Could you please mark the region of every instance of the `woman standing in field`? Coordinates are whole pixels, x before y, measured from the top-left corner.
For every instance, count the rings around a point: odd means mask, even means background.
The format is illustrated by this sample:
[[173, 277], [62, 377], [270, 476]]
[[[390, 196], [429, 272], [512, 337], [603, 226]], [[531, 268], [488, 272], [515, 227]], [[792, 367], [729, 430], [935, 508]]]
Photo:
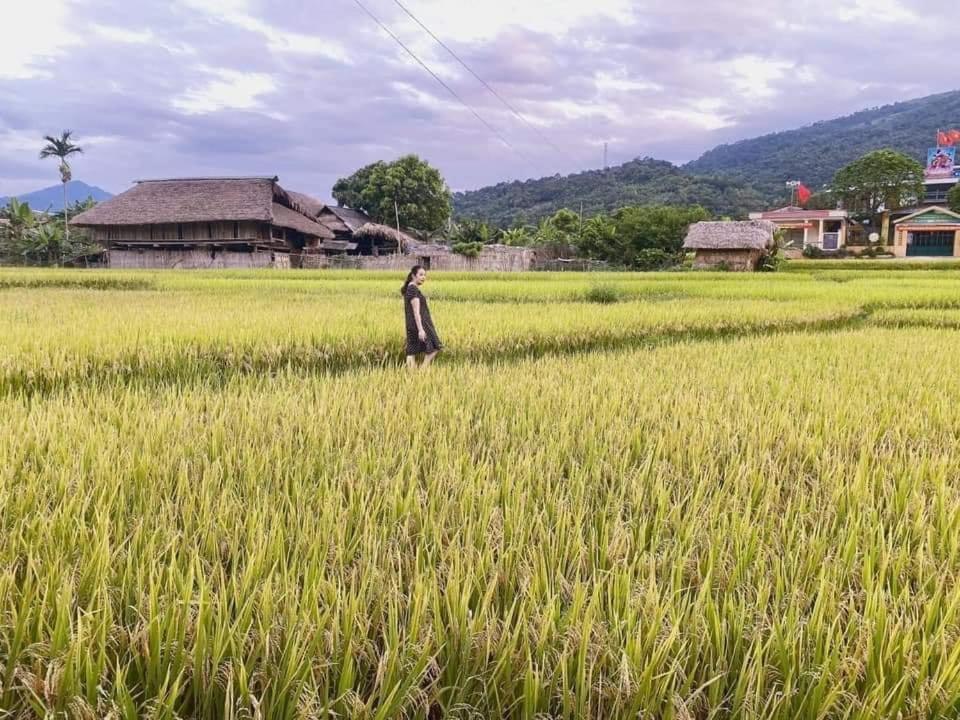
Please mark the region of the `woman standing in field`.
[[443, 347], [433, 324], [426, 298], [419, 288], [426, 281], [426, 271], [421, 265], [415, 265], [408, 274], [401, 291], [404, 298], [406, 330], [406, 359], [408, 368], [412, 369], [416, 368], [416, 356], [420, 354], [425, 355], [421, 367], [428, 367]]

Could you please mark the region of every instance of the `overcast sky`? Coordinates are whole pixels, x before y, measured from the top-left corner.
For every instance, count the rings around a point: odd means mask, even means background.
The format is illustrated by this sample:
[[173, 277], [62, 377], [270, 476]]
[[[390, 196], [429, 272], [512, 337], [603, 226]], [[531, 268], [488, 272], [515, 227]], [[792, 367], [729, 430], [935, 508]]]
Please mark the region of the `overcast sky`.
[[647, 154], [676, 162], [688, 161], [715, 144], [828, 119], [863, 108], [950, 89], [950, 52], [957, 33], [939, 0], [399, 0], [520, 112], [529, 125], [517, 118], [413, 22], [395, 0], [361, 0], [504, 138], [509, 147], [422, 69], [351, 0], [0, 0], [4, 27], [0, 37], [0, 195], [30, 191], [57, 182], [56, 162], [37, 159], [41, 135], [71, 128], [87, 153], [74, 162], [74, 177], [119, 193], [137, 178], [208, 175], [277, 174], [285, 186], [327, 199], [333, 180], [369, 162], [414, 152], [438, 166], [454, 190], [598, 167], [607, 141], [612, 165]]

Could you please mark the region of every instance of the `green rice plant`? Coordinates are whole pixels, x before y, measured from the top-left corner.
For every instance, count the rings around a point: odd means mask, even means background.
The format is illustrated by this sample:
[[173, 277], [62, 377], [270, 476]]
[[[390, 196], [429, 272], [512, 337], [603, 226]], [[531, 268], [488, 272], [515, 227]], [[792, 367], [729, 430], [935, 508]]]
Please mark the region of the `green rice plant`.
[[[148, 289], [94, 289], [62, 285], [8, 287], [0, 293], [0, 707], [10, 717], [319, 718], [939, 718], [960, 713], [960, 496], [955, 487], [960, 380], [942, 367], [960, 348], [948, 304], [957, 282], [947, 274], [856, 278], [844, 283], [819, 282], [813, 276], [611, 280], [631, 298], [608, 306], [581, 301], [591, 277], [498, 279], [431, 276], [433, 313], [452, 352], [427, 372], [411, 374], [394, 364], [403, 335], [396, 278], [361, 274], [150, 274]], [[660, 289], [678, 296], [650, 302]]]

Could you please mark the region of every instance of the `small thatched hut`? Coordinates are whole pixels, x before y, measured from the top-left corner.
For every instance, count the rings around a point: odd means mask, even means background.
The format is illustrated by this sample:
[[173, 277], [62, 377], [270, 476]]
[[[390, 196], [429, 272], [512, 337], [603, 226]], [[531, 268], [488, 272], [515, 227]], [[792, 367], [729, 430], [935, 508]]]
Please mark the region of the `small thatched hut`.
[[109, 265], [117, 267], [251, 267], [296, 265], [304, 255], [319, 254], [321, 242], [333, 238], [333, 233], [308, 215], [294, 197], [280, 186], [276, 177], [244, 177], [240, 178], [191, 178], [137, 181], [133, 188], [78, 215], [70, 221], [73, 226], [91, 228], [95, 242], [108, 249]]
[[695, 251], [694, 268], [726, 269], [738, 271], [751, 271], [756, 270], [763, 253], [774, 246], [774, 234], [776, 227], [772, 222], [761, 220], [739, 221], [700, 222], [691, 225], [682, 248]]
[[409, 235], [389, 226], [377, 223], [362, 211], [336, 206], [323, 206], [317, 214], [317, 221], [333, 232], [334, 236], [333, 241], [325, 241], [321, 247], [332, 253], [343, 252], [360, 255], [387, 255], [403, 252], [404, 246], [413, 240]]

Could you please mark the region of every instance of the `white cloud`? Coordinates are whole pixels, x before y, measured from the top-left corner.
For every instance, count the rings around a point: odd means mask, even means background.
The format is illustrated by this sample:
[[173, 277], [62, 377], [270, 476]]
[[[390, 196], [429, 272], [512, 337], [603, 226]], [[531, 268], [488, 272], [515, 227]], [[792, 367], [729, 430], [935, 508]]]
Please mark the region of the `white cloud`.
[[275, 27], [251, 14], [248, 3], [243, 0], [180, 0], [184, 6], [225, 23], [262, 35], [267, 41], [269, 49], [276, 53], [289, 53], [320, 56], [346, 64], [351, 63], [350, 54], [343, 44], [327, 35], [294, 32]]
[[24, 153], [34, 154], [38, 153], [43, 144], [42, 133], [36, 133], [22, 130], [0, 129], [0, 152], [5, 154]]
[[601, 91], [624, 92], [660, 92], [665, 89], [661, 84], [630, 76], [627, 69], [623, 68], [617, 73], [599, 71], [595, 76], [596, 87]]
[[69, 9], [66, 0], [29, 0], [22, 2], [11, 3], [11, 7], [2, 9], [4, 30], [0, 36], [0, 78], [27, 79], [51, 75], [44, 67], [44, 62], [64, 53], [68, 47], [80, 43], [80, 37], [69, 29]]
[[915, 22], [921, 19], [915, 12], [897, 0], [853, 0], [853, 2], [842, 3], [835, 9], [838, 19], [844, 22], [893, 23]]
[[134, 44], [144, 44], [156, 41], [155, 35], [149, 29], [145, 30], [137, 30], [129, 28], [125, 28], [109, 25], [103, 25], [94, 23], [89, 27], [97, 36], [110, 41]]
[[743, 55], [721, 65], [721, 72], [729, 78], [734, 88], [746, 99], [771, 98], [777, 95], [779, 91], [772, 85], [780, 80], [793, 68], [793, 63], [754, 55]]
[[675, 108], [657, 111], [653, 114], [659, 119], [678, 122], [701, 129], [710, 131], [729, 127], [735, 124], [730, 118], [716, 111], [699, 108], [695, 106], [684, 108]]
[[[486, 0], [482, 2], [469, 2], [462, 0], [400, 0], [410, 11], [442, 38], [466, 42], [492, 38], [510, 26], [518, 26], [557, 36], [565, 34], [582, 25], [584, 21], [607, 16], [627, 22], [632, 18], [634, 3], [629, 0], [594, 0], [587, 4], [579, 0], [552, 0], [548, 3], [511, 0]], [[409, 28], [417, 28], [413, 21], [401, 14]]]
[[213, 78], [201, 86], [189, 89], [184, 93], [172, 100], [172, 107], [187, 114], [200, 114], [229, 109], [236, 110], [252, 110], [260, 107], [260, 96], [274, 92], [277, 88], [272, 76], [262, 73], [246, 73], [220, 68], [201, 68]]
[[405, 82], [395, 81], [389, 84], [400, 95], [411, 99], [420, 105], [436, 111], [461, 110], [462, 106], [443, 90], [438, 87], [438, 91], [444, 93], [443, 97], [439, 97], [435, 95], [425, 92], [412, 84]]

